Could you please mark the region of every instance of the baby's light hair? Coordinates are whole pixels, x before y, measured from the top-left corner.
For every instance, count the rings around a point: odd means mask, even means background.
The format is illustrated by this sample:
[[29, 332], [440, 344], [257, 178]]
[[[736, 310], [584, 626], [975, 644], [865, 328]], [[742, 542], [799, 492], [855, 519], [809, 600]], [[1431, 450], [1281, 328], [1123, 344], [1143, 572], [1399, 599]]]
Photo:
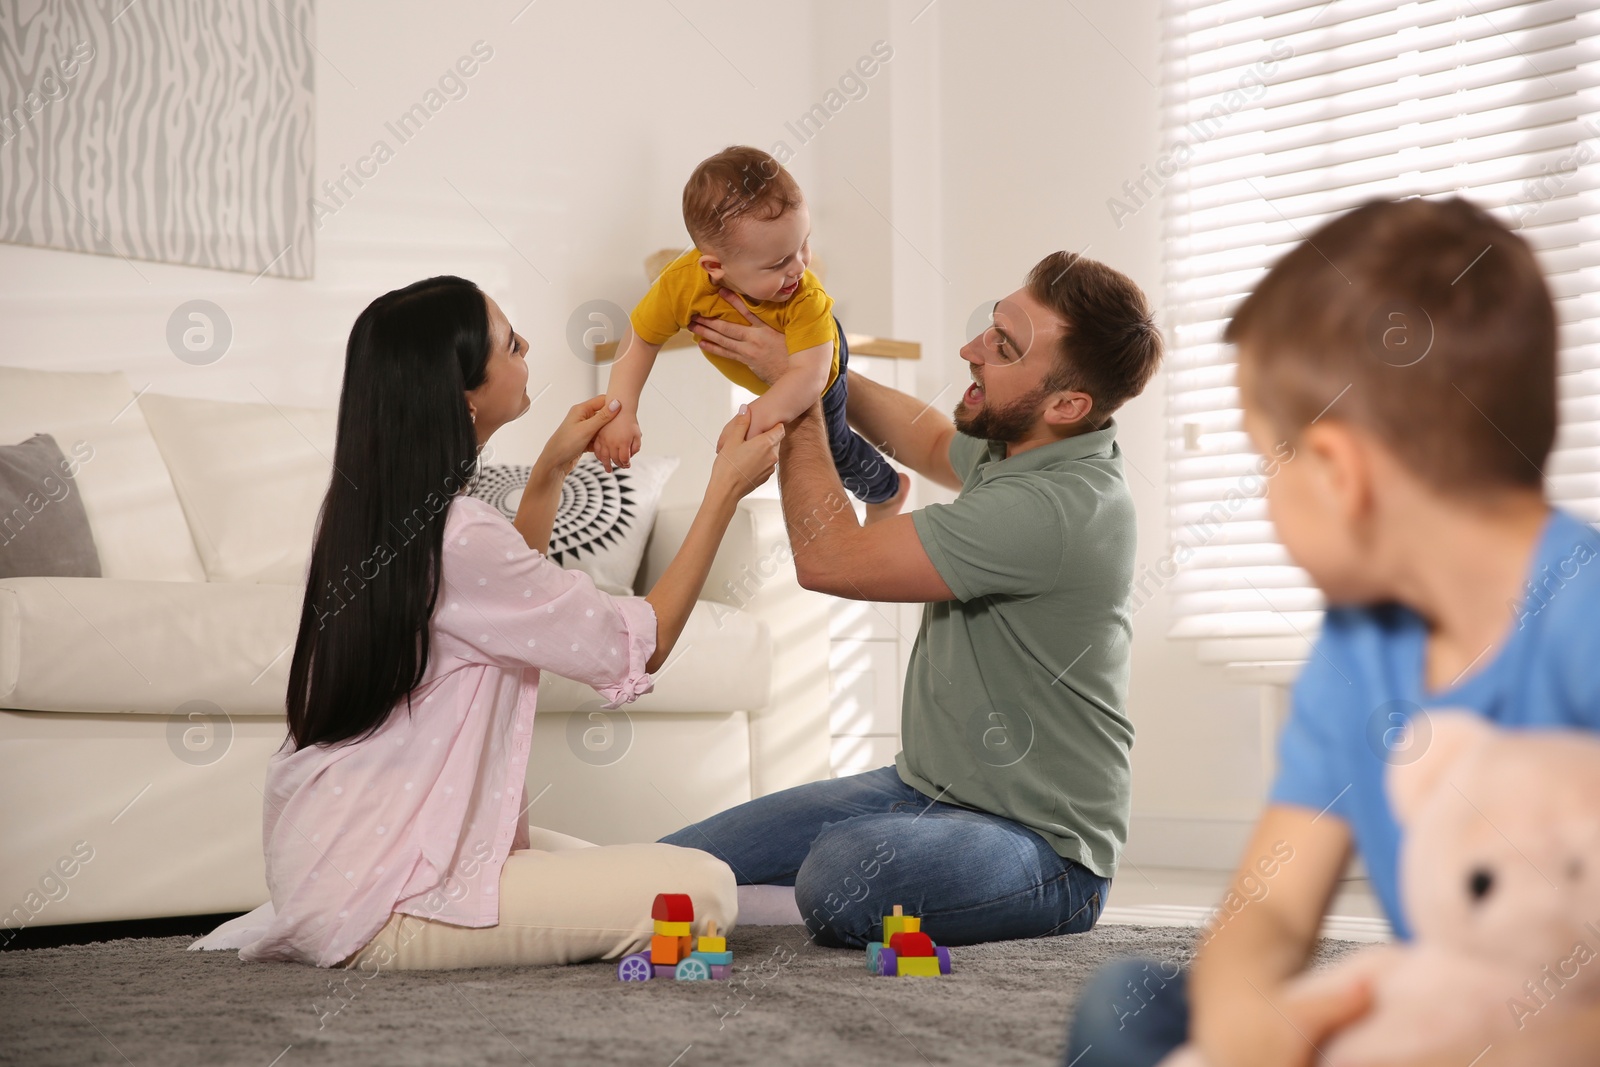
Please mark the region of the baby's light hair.
[[727, 251], [736, 246], [736, 222], [745, 218], [772, 220], [802, 205], [803, 196], [797, 182], [770, 153], [748, 146], [735, 144], [698, 163], [685, 186], [683, 193], [683, 213], [685, 225], [696, 247], [704, 251]]

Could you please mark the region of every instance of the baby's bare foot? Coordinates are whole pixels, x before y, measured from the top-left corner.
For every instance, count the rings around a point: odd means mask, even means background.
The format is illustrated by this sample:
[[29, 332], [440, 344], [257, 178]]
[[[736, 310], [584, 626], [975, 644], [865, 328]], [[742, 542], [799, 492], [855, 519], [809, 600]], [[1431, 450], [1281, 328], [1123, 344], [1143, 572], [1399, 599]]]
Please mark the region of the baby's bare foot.
[[895, 495], [888, 500], [878, 503], [866, 503], [865, 508], [866, 513], [865, 526], [894, 516], [901, 511], [909, 493], [910, 485], [910, 475], [904, 472], [898, 472], [899, 488]]

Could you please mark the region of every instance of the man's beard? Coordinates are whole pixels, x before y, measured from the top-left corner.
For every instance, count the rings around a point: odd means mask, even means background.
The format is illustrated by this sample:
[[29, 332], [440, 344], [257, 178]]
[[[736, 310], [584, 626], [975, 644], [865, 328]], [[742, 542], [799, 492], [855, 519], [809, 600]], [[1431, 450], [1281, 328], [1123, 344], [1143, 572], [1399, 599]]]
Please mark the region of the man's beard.
[[1009, 444], [1024, 441], [1035, 424], [1041, 401], [1052, 391], [1041, 386], [1004, 406], [995, 406], [984, 402], [976, 414], [966, 414], [966, 404], [958, 403], [954, 411], [954, 421], [958, 431], [978, 439], [998, 441]]

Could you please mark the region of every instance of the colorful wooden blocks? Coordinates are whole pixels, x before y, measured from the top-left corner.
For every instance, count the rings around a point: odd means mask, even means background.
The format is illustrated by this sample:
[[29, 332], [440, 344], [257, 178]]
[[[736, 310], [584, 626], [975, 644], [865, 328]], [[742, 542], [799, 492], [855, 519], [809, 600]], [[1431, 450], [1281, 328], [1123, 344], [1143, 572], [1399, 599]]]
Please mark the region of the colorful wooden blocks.
[[685, 936], [664, 936], [659, 934], [652, 937], [651, 954], [653, 964], [674, 965], [690, 955], [692, 938]]
[[687, 894], [657, 894], [652, 907], [653, 931], [650, 950], [625, 956], [618, 964], [617, 977], [624, 981], [645, 981], [654, 978], [671, 978], [681, 981], [708, 980], [726, 980], [731, 972], [732, 952], [727, 950], [725, 937], [718, 935], [715, 920], [709, 921], [707, 934], [695, 939], [692, 933], [694, 915], [692, 902]]
[[932, 956], [934, 952], [934, 944], [927, 934], [919, 931], [895, 933], [888, 938], [889, 946], [902, 956]]
[[902, 905], [894, 905], [892, 915], [883, 916], [883, 939], [887, 944], [895, 933], [920, 932], [920, 917], [904, 915]]
[[905, 915], [901, 906], [895, 905], [892, 914], [883, 917], [884, 941], [874, 941], [867, 946], [866, 960], [869, 973], [881, 976], [920, 976], [931, 977], [952, 973], [949, 949], [935, 945], [930, 936], [921, 931], [919, 917]]
[[726, 952], [726, 938], [717, 935], [717, 926], [715, 920], [710, 920], [708, 926], [708, 933], [698, 938], [697, 947], [698, 951], [709, 953], [721, 953]]
[[676, 922], [692, 922], [694, 917], [692, 901], [687, 894], [657, 894], [652, 909], [652, 918], [659, 921]]

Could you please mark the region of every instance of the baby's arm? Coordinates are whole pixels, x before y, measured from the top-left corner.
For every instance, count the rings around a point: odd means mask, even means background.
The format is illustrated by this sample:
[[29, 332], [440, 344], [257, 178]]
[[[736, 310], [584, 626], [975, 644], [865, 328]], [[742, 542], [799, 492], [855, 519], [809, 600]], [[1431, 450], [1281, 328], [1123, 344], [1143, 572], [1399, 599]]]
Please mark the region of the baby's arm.
[[746, 440], [750, 439], [781, 423], [788, 423], [809, 408], [824, 391], [832, 365], [833, 345], [832, 341], [790, 354], [789, 367], [767, 391], [750, 404], [750, 426]]
[[610, 473], [613, 464], [626, 468], [643, 441], [637, 418], [639, 401], [660, 346], [643, 341], [636, 332], [629, 330], [627, 347], [613, 363], [608, 383], [607, 395], [622, 402], [619, 411], [594, 438], [593, 447], [596, 457]]

